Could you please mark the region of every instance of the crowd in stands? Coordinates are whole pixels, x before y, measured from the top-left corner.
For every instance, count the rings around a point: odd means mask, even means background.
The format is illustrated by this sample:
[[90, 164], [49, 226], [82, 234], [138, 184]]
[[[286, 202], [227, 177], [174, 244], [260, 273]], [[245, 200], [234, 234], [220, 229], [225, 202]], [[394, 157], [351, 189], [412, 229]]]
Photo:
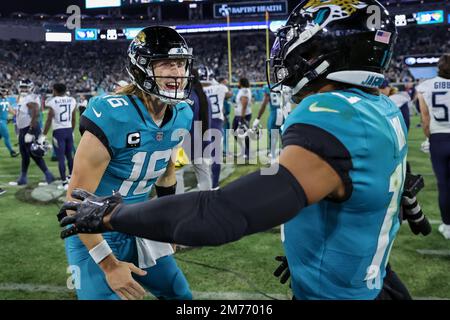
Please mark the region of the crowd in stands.
[[[53, 84], [57, 82], [64, 82], [72, 93], [110, 91], [114, 88], [114, 84], [119, 81], [129, 79], [125, 69], [127, 42], [113, 42], [109, 41], [87, 42], [56, 43], [7, 41], [0, 41], [0, 82], [7, 82], [13, 87], [20, 78], [29, 78], [33, 80], [41, 92], [49, 92]], [[439, 54], [450, 51], [450, 33], [447, 27], [415, 27], [401, 29], [394, 59], [387, 75], [390, 82], [406, 82], [414, 80], [403, 62], [403, 55], [424, 54]], [[233, 82], [244, 76], [252, 82], [265, 82], [266, 40], [265, 32], [259, 31], [251, 33], [232, 33], [231, 44]], [[215, 33], [204, 35], [187, 35], [186, 39], [193, 49], [197, 64], [205, 64], [215, 71], [216, 76], [228, 77], [228, 42], [226, 33]]]

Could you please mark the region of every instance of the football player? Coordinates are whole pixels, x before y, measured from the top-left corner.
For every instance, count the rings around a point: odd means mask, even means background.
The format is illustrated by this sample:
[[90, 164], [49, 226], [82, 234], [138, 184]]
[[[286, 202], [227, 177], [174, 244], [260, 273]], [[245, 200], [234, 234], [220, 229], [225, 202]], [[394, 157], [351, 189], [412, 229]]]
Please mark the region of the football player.
[[[249, 128], [249, 123], [251, 119], [252, 113], [251, 103], [252, 99], [252, 94], [249, 81], [247, 78], [240, 78], [238, 84], [239, 91], [236, 96], [236, 104], [234, 110], [234, 114], [233, 125], [232, 129], [236, 132], [242, 131], [246, 132]], [[241, 154], [245, 160], [249, 160], [250, 150], [250, 142], [249, 137], [244, 137], [244, 144], [242, 144], [242, 140], [235, 135], [236, 140], [240, 146]]]
[[9, 91], [7, 87], [1, 84], [0, 89], [0, 139], [2, 138], [4, 139], [4, 143], [9, 152], [11, 157], [17, 157], [18, 153], [12, 148], [10, 140], [9, 133], [7, 125], [8, 121], [8, 114], [16, 115], [14, 111], [11, 107], [10, 103], [7, 99], [8, 91]]
[[[170, 241], [187, 245], [218, 245], [237, 240], [244, 236], [269, 229], [283, 223], [282, 238], [291, 276], [291, 284], [295, 299], [366, 299], [408, 297], [407, 291], [402, 294], [401, 284], [392, 272], [386, 268], [392, 246], [400, 225], [399, 208], [405, 180], [407, 147], [406, 127], [399, 109], [389, 98], [379, 94], [378, 88], [384, 80], [383, 73], [389, 65], [397, 35], [394, 21], [380, 3], [374, 0], [353, 0], [325, 1], [310, 0], [301, 2], [293, 11], [284, 26], [279, 30], [271, 52], [269, 83], [272, 91], [284, 86], [292, 87], [293, 101], [299, 104], [288, 117], [283, 128], [283, 146], [276, 174], [269, 175], [263, 169], [234, 181], [218, 191], [193, 193], [132, 205], [121, 204], [119, 193], [103, 199], [79, 190], [73, 195], [84, 202], [67, 204], [61, 209], [77, 209], [77, 215], [65, 218], [62, 224], [76, 223], [71, 229], [63, 230], [62, 238], [74, 233], [88, 233], [113, 229], [161, 241]], [[371, 14], [375, 9], [380, 15], [378, 20]]]
[[401, 92], [396, 88], [390, 86], [388, 81], [386, 79], [380, 88], [380, 92], [385, 95], [389, 97], [398, 107], [401, 111], [408, 131], [410, 126], [410, 115], [409, 106], [411, 102], [410, 95], [405, 91]]
[[440, 59], [438, 65], [439, 72], [437, 77], [424, 82], [417, 87], [418, 94], [422, 119], [422, 125], [425, 136], [429, 139], [429, 150], [433, 167], [438, 183], [439, 205], [441, 216], [443, 222], [438, 229], [445, 239], [450, 239], [450, 118], [449, 114], [450, 104], [450, 54], [445, 54]]
[[80, 95], [78, 105], [79, 112], [80, 116], [81, 116], [86, 109], [88, 102], [88, 100], [85, 95]]
[[40, 117], [40, 100], [39, 96], [33, 93], [34, 83], [28, 79], [24, 79], [19, 82], [18, 87], [19, 95], [17, 105], [16, 125], [19, 130], [19, 146], [22, 159], [21, 170], [21, 174], [17, 181], [10, 182], [10, 185], [25, 185], [28, 183], [27, 176], [28, 169], [31, 157], [45, 175], [46, 184], [48, 184], [54, 181], [53, 175], [49, 170], [43, 158], [37, 156], [31, 152], [31, 146], [33, 142], [38, 140], [41, 134]]
[[[206, 155], [206, 148], [210, 139], [210, 133], [209, 129], [212, 121], [211, 116], [211, 104], [209, 99], [204, 91], [199, 79], [197, 70], [193, 70], [192, 89], [189, 99], [191, 101], [190, 106], [193, 112], [193, 119], [192, 126], [189, 133], [191, 139], [185, 139], [182, 144], [183, 152], [190, 161], [188, 166], [192, 166], [197, 180], [197, 186], [200, 191], [212, 190], [212, 181], [210, 155]], [[185, 189], [184, 180], [184, 173], [186, 168], [184, 166], [176, 171], [177, 182], [176, 194], [184, 193]], [[185, 160], [180, 159], [179, 164]]]
[[52, 126], [53, 132], [53, 143], [58, 161], [59, 171], [63, 189], [67, 190], [68, 186], [68, 178], [66, 175], [66, 167], [65, 162], [67, 159], [67, 163], [69, 171], [69, 176], [71, 175], [73, 166], [73, 155], [72, 155], [74, 143], [73, 136], [73, 131], [76, 125], [76, 112], [77, 106], [75, 98], [71, 97], [66, 94], [66, 85], [58, 83], [53, 86], [53, 97], [46, 102], [46, 106], [49, 110], [43, 133], [45, 137]]
[[[224, 117], [223, 130], [224, 134], [223, 141], [223, 155], [226, 157], [228, 154], [228, 146], [229, 144], [228, 135], [230, 127], [230, 122], [229, 117], [231, 109], [230, 102], [231, 98], [232, 100], [233, 93], [230, 89], [229, 91], [230, 97], [225, 99], [224, 102], [223, 107]], [[228, 89], [228, 80], [224, 78], [220, 78], [219, 83], [227, 87]]]
[[260, 120], [266, 109], [267, 104], [270, 103], [270, 113], [267, 124], [268, 134], [269, 138], [268, 151], [269, 156], [273, 159], [277, 158], [276, 151], [276, 146], [281, 134], [281, 127], [284, 121], [283, 113], [281, 107], [282, 97], [280, 92], [271, 92], [267, 85], [263, 87], [264, 94], [264, 98], [257, 117], [253, 122], [252, 126], [254, 130], [257, 130], [260, 123]]
[[[121, 89], [114, 95], [98, 96], [90, 99], [88, 107], [81, 117], [80, 128], [83, 134], [75, 155], [73, 171], [68, 190], [68, 196], [74, 188], [83, 188], [101, 196], [109, 195], [113, 189], [120, 192], [127, 203], [137, 203], [147, 200], [153, 187], [158, 197], [175, 194], [176, 184], [174, 165], [171, 156], [191, 126], [193, 114], [186, 101], [191, 87], [192, 54], [184, 39], [172, 27], [152, 26], [141, 30], [128, 47], [128, 71], [131, 83]], [[76, 292], [79, 299], [138, 299], [143, 297], [146, 289], [159, 299], [191, 299], [192, 297], [186, 278], [176, 264], [171, 244], [151, 241], [116, 232], [103, 235], [83, 235], [66, 240], [66, 251], [69, 264], [80, 268], [79, 279], [80, 285]]]
[[[211, 104], [211, 123], [210, 128], [221, 132], [221, 142], [216, 145], [220, 147], [220, 150], [213, 149], [211, 157], [212, 156], [213, 161], [211, 166], [212, 178], [212, 188], [215, 190], [219, 188], [219, 180], [221, 168], [222, 152], [221, 148], [222, 148], [224, 116], [224, 104], [225, 100], [231, 97], [232, 93], [227, 86], [219, 83], [214, 79], [214, 75], [211, 69], [203, 65], [198, 68], [199, 78], [205, 93], [209, 99]], [[214, 143], [215, 139], [211, 141]]]

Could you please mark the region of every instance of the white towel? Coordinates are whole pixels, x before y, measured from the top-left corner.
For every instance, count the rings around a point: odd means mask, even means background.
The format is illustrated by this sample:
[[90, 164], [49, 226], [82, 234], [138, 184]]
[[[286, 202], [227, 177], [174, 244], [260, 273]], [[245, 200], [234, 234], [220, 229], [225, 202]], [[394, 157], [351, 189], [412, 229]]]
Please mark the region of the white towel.
[[283, 124], [284, 120], [283, 110], [281, 108], [277, 108], [276, 111], [276, 118], [275, 125], [277, 126], [281, 126]]
[[156, 265], [156, 260], [162, 257], [174, 254], [174, 251], [170, 243], [164, 243], [136, 237], [136, 243], [137, 247], [139, 268], [149, 268]]

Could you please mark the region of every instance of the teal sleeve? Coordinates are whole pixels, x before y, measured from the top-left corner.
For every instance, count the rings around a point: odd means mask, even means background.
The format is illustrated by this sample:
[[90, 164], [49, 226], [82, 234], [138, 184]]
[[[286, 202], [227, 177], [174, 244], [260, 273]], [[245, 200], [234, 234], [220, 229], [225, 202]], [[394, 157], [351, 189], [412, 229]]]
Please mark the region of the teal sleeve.
[[96, 136], [108, 149], [111, 155], [114, 153], [114, 149], [118, 146], [121, 135], [117, 133], [117, 128], [121, 128], [126, 123], [126, 119], [120, 110], [120, 107], [114, 108], [108, 103], [107, 99], [100, 97], [95, 97], [90, 100], [88, 105], [80, 120], [80, 127], [83, 131], [87, 130]]

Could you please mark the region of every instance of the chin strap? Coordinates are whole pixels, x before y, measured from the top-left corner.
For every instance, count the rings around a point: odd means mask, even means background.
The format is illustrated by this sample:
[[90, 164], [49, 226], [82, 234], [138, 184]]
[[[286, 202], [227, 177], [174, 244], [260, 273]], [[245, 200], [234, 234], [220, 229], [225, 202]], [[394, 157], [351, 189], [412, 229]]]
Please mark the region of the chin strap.
[[325, 60], [318, 66], [313, 70], [307, 73], [306, 73], [305, 77], [302, 78], [292, 90], [292, 95], [294, 96], [295, 95], [310, 82], [315, 79], [326, 71], [330, 65], [328, 61]]

